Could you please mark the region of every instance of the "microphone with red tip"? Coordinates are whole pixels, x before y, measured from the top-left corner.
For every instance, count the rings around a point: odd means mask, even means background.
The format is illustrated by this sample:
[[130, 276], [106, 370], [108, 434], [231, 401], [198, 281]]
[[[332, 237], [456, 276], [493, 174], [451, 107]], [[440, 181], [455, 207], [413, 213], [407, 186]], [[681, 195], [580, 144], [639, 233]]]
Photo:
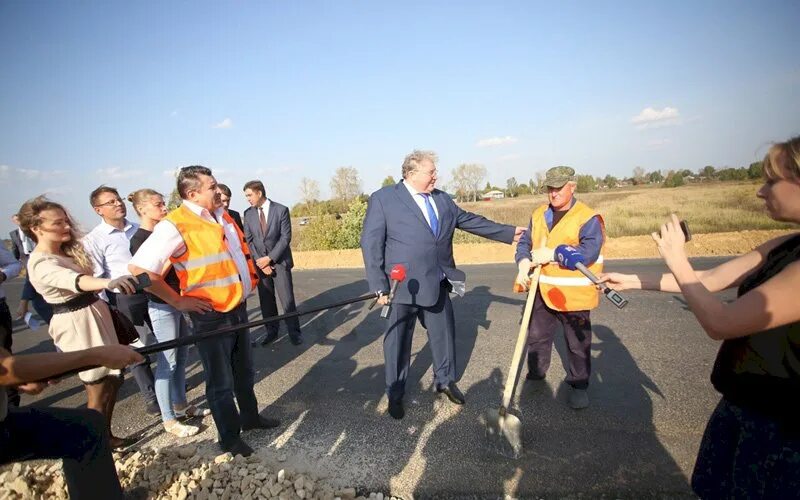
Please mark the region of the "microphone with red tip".
[[396, 291], [399, 284], [406, 279], [406, 268], [401, 264], [397, 264], [392, 267], [389, 275], [391, 282], [391, 286], [387, 304], [382, 307], [380, 317], [386, 319], [388, 318], [391, 311], [391, 305]]

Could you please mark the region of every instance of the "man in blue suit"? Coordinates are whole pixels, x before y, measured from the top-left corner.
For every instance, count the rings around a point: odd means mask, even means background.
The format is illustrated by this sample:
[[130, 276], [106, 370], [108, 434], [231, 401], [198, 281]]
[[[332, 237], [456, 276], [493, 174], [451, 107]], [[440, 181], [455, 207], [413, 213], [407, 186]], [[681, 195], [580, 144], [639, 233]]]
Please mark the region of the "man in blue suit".
[[397, 263], [406, 268], [406, 279], [397, 287], [384, 340], [386, 390], [389, 401], [389, 414], [396, 419], [404, 418], [403, 399], [409, 368], [413, 333], [417, 318], [427, 330], [432, 354], [434, 375], [437, 392], [444, 393], [454, 404], [465, 404], [464, 396], [456, 384], [454, 314], [449, 292], [454, 291], [463, 296], [466, 275], [455, 267], [452, 242], [456, 228], [490, 239], [510, 244], [518, 240], [525, 228], [498, 224], [478, 215], [464, 211], [455, 204], [447, 193], [435, 189], [437, 155], [429, 151], [415, 151], [406, 157], [402, 166], [402, 181], [395, 185], [384, 187], [371, 195], [361, 237], [361, 246], [370, 288], [381, 293], [379, 304], [387, 305], [390, 288], [389, 273]]

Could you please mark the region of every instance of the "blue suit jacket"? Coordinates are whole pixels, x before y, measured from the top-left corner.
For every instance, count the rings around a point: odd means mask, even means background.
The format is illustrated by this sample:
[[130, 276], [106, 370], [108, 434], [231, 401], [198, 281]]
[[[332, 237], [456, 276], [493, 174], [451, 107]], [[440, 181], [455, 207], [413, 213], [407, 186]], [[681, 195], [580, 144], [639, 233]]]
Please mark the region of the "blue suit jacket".
[[432, 191], [432, 200], [438, 209], [439, 233], [436, 238], [421, 211], [402, 181], [396, 185], [384, 187], [371, 195], [361, 236], [361, 246], [370, 288], [374, 291], [389, 291], [390, 285], [388, 274], [395, 264], [403, 264], [407, 272], [405, 281], [398, 286], [394, 300], [398, 303], [429, 307], [434, 305], [439, 298], [442, 273], [451, 281], [465, 281], [465, 274], [456, 268], [453, 256], [452, 239], [456, 228], [487, 238], [506, 243], [513, 242], [515, 227], [496, 223], [478, 215], [463, 210], [456, 205], [447, 193], [437, 190]]

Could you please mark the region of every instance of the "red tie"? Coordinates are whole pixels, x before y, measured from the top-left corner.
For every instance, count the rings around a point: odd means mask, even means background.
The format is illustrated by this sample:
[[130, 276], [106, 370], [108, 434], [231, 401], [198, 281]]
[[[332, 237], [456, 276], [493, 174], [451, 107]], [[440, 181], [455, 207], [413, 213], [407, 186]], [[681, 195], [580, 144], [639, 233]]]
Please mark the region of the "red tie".
[[265, 236], [267, 231], [267, 225], [265, 217], [263, 210], [263, 207], [259, 207], [259, 217], [262, 234]]

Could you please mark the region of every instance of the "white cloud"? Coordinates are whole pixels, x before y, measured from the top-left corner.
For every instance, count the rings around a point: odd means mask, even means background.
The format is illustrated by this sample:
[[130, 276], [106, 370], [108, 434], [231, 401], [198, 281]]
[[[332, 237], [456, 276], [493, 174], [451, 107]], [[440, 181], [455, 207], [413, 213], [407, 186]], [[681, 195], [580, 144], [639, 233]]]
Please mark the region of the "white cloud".
[[220, 122], [214, 125], [213, 128], [218, 129], [228, 129], [233, 127], [233, 123], [232, 119], [228, 118], [225, 118]]
[[498, 137], [494, 137], [477, 140], [476, 147], [491, 147], [509, 144], [513, 144], [518, 142], [518, 138], [511, 136]]
[[115, 167], [117, 166], [103, 169], [96, 170], [97, 174], [102, 182], [106, 179], [122, 179], [136, 177], [145, 173], [140, 170], [128, 170], [121, 167]]
[[665, 107], [660, 110], [651, 107], [647, 107], [637, 115], [631, 118], [631, 123], [635, 124], [637, 129], [656, 128], [665, 126], [676, 125], [680, 123], [680, 114], [677, 108]]

